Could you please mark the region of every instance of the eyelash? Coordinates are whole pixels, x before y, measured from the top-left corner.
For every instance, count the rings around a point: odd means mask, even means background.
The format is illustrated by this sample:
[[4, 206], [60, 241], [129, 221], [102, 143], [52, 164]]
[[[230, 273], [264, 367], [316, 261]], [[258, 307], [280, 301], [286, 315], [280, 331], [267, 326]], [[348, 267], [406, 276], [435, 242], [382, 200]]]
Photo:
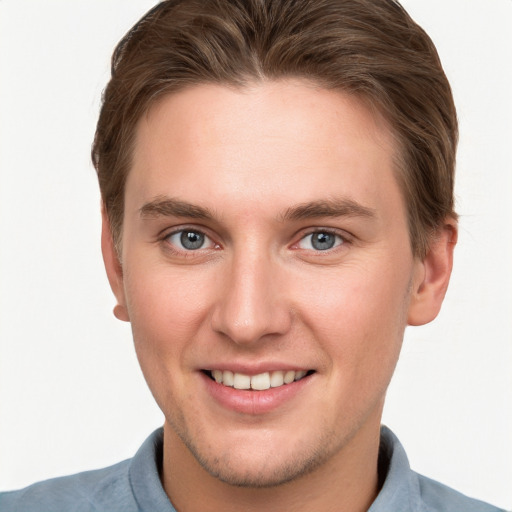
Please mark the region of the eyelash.
[[[222, 247], [211, 238], [203, 229], [185, 226], [177, 228], [170, 232], [164, 233], [158, 240], [165, 244], [165, 249], [173, 254], [191, 258], [198, 256], [205, 250], [202, 246], [196, 249], [177, 248], [177, 244], [170, 242], [171, 237], [181, 234], [187, 233], [195, 233], [204, 236], [206, 241], [209, 240], [215, 250]], [[335, 246], [324, 250], [318, 249], [304, 249], [319, 256], [331, 254], [344, 246], [351, 243], [351, 236], [345, 232], [341, 232], [335, 229], [329, 228], [316, 228], [302, 233], [298, 241], [292, 244], [291, 249], [300, 250], [299, 244], [310, 237], [316, 234], [321, 234], [330, 235], [336, 237]], [[205, 249], [211, 249], [211, 246]]]
[[[319, 234], [328, 235], [335, 237], [335, 243], [334, 247], [330, 247], [322, 250], [320, 249], [307, 249], [315, 253], [322, 254], [331, 254], [335, 251], [340, 247], [350, 243], [350, 239], [348, 235], [340, 232], [334, 229], [324, 228], [318, 228], [303, 234], [300, 238], [299, 241], [294, 244], [294, 247], [299, 245], [301, 242], [305, 241], [308, 237], [312, 237]], [[312, 242], [309, 243], [312, 245]]]
[[212, 239], [204, 230], [185, 226], [173, 230], [162, 235], [158, 240], [165, 244], [165, 249], [175, 255], [179, 255], [183, 257], [194, 257], [201, 253], [201, 251], [205, 249], [202, 246], [196, 249], [177, 248], [177, 244], [173, 243], [170, 240], [173, 236], [186, 233], [193, 233], [204, 236], [205, 242], [209, 241], [213, 244], [215, 249], [220, 248], [219, 244], [215, 243]]

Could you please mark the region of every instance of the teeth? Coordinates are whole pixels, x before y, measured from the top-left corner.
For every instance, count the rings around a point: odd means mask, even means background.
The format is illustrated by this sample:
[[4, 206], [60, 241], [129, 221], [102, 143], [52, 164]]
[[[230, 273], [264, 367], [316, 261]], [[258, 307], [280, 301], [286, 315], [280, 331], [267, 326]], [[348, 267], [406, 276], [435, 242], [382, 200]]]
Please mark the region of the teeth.
[[287, 384], [288, 384], [294, 381], [295, 379], [295, 372], [293, 371], [287, 371], [284, 375], [284, 383]]
[[255, 390], [265, 390], [270, 388], [270, 376], [268, 372], [260, 374], [251, 377], [251, 388]]
[[265, 372], [257, 375], [251, 376], [239, 373], [234, 373], [228, 370], [224, 371], [220, 370], [213, 370], [211, 374], [215, 381], [226, 386], [241, 390], [246, 390], [250, 389], [257, 390], [265, 390], [277, 387], [297, 381], [306, 376], [307, 372], [306, 370], [295, 371], [291, 370], [285, 371], [281, 371]]
[[234, 373], [234, 378], [233, 387], [236, 389], [243, 390], [250, 389], [251, 387], [251, 378], [250, 376], [238, 373]]
[[233, 372], [229, 371], [225, 371], [220, 373], [224, 374], [223, 375], [222, 381], [221, 381], [224, 385], [232, 387], [234, 386], [234, 376]]
[[284, 383], [284, 372], [282, 371], [273, 371], [270, 377], [270, 386], [273, 387], [278, 387], [283, 385]]
[[307, 372], [305, 370], [301, 370], [296, 372], [295, 371], [295, 375], [294, 380], [297, 381], [301, 379], [305, 376]]

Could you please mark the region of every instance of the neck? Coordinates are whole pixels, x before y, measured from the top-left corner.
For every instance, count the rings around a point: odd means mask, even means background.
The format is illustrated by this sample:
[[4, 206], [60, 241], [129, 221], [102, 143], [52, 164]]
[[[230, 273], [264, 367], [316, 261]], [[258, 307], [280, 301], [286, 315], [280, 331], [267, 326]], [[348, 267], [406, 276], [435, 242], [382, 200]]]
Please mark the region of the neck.
[[362, 512], [367, 510], [378, 494], [378, 458], [380, 435], [380, 419], [377, 424], [365, 425], [335, 454], [323, 464], [311, 472], [285, 484], [267, 488], [253, 488], [232, 486], [217, 479], [202, 468], [195, 458], [168, 424], [164, 424], [164, 456], [162, 476], [162, 483], [175, 508], [181, 512], [206, 512], [222, 510], [226, 512], [237, 512], [241, 510], [249, 512], [264, 510], [268, 512], [287, 510], [298, 512], [322, 510], [327, 511]]

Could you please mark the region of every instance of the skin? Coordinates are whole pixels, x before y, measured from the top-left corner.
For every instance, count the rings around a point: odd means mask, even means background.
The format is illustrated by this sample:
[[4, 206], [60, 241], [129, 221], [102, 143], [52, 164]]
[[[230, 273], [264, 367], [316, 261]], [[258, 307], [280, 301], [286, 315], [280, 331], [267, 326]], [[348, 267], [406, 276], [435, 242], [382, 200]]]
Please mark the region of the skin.
[[[405, 327], [430, 322], [439, 311], [450, 276], [457, 225], [449, 220], [441, 226], [424, 261], [417, 260], [411, 252], [404, 201], [393, 172], [396, 152], [388, 125], [354, 98], [304, 82], [292, 80], [254, 84], [241, 90], [213, 85], [197, 85], [158, 101], [138, 124], [132, 168], [127, 180], [121, 255], [115, 253], [105, 213], [102, 245], [108, 276], [117, 300], [116, 317], [131, 322], [137, 354], [148, 385], [165, 415], [162, 484], [178, 511], [257, 510], [367, 510], [378, 491], [377, 461], [380, 423], [385, 394], [399, 355]], [[242, 369], [252, 375], [268, 369], [306, 369], [312, 374], [289, 387], [290, 396], [256, 391], [229, 391], [224, 402], [211, 392], [215, 385], [202, 369]], [[183, 230], [206, 234], [204, 246], [188, 251], [180, 242]], [[330, 233], [335, 246], [320, 251], [312, 245], [312, 232]], [[241, 392], [247, 398], [241, 411], [236, 407]]]

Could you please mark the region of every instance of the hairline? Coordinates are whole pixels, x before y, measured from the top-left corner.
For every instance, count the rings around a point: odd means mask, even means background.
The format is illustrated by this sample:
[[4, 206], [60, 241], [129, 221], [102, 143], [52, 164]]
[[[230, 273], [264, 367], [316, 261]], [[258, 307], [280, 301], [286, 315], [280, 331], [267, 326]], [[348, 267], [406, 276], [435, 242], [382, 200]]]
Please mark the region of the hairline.
[[[131, 135], [125, 162], [126, 170], [123, 176], [122, 198], [114, 212], [120, 218], [112, 218], [109, 208], [105, 208], [111, 225], [111, 233], [117, 253], [121, 257], [122, 247], [122, 233], [124, 222], [126, 185], [129, 173], [133, 167], [133, 161], [139, 124], [150, 115], [152, 109], [167, 98], [186, 90], [206, 85], [215, 85], [238, 91], [265, 83], [276, 83], [293, 80], [316, 89], [328, 90], [343, 94], [357, 101], [371, 116], [374, 121], [381, 120], [391, 140], [393, 171], [405, 207], [406, 219], [408, 227], [409, 242], [413, 255], [421, 259], [425, 257], [429, 242], [436, 232], [423, 235], [416, 227], [412, 214], [411, 196], [407, 194], [407, 180], [408, 166], [405, 146], [403, 138], [390, 120], [391, 116], [383, 105], [379, 105], [368, 93], [354, 91], [346, 87], [329, 84], [327, 80], [317, 77], [310, 77], [291, 74], [274, 77], [258, 74], [258, 75], [242, 77], [238, 80], [217, 80], [199, 79], [195, 81], [185, 82], [162, 88], [147, 98], [137, 110], [138, 115], [132, 125]], [[123, 211], [118, 212], [120, 205]], [[418, 239], [423, 237], [423, 243]]]

